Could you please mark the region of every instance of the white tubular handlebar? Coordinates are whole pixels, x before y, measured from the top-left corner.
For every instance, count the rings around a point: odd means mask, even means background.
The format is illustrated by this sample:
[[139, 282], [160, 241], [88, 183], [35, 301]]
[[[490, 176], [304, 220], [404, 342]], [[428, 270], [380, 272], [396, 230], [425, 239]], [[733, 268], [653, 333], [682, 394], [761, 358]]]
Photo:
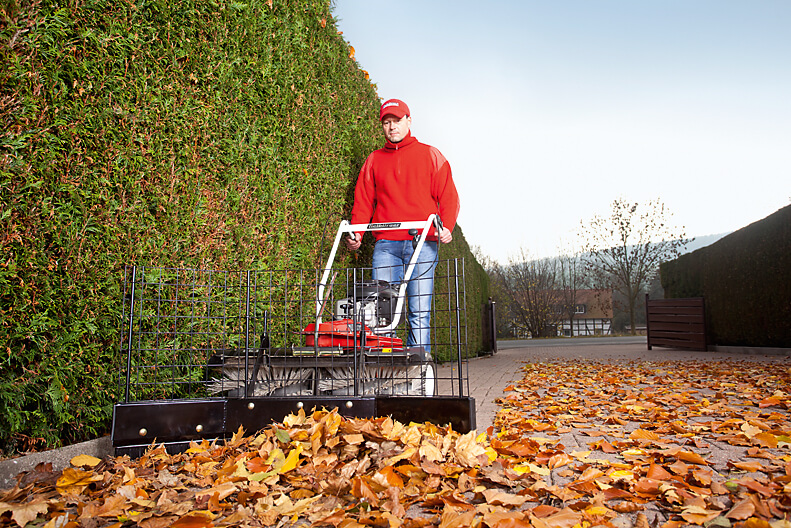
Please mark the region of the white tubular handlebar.
[[396, 316], [391, 324], [387, 327], [375, 329], [375, 333], [384, 333], [392, 331], [398, 324], [403, 308], [405, 297], [406, 286], [413, 273], [419, 255], [436, 218], [436, 214], [432, 214], [424, 221], [417, 221], [359, 224], [350, 224], [345, 220], [341, 221], [331, 250], [318, 287], [316, 312], [317, 324], [321, 323], [321, 312], [329, 292], [325, 292], [337, 250], [344, 234], [371, 231], [384, 231], [417, 229], [420, 234], [417, 245], [414, 251], [405, 273], [404, 278], [399, 288], [396, 309]]

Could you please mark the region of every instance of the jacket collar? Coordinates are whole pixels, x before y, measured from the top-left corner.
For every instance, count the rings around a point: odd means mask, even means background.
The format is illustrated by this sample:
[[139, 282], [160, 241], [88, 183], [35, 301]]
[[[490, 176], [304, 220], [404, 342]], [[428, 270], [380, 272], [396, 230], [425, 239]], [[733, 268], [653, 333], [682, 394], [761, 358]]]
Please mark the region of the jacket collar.
[[386, 139], [385, 145], [385, 149], [396, 151], [406, 147], [412, 144], [417, 142], [417, 139], [411, 135], [411, 130], [404, 139], [397, 143], [393, 143], [387, 140]]

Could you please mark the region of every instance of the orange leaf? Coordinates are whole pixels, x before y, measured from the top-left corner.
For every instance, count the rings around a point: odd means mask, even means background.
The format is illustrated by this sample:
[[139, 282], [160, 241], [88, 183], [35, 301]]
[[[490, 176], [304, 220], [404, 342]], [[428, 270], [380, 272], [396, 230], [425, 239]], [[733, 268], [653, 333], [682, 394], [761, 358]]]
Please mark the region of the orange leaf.
[[381, 478], [381, 483], [384, 487], [391, 487], [404, 488], [404, 483], [402, 478], [397, 474], [392, 466], [385, 466], [384, 468], [380, 469], [374, 477], [378, 482]]
[[758, 403], [759, 408], [764, 408], [779, 405], [782, 403], [778, 398], [772, 397], [768, 397]]
[[538, 518], [542, 518], [557, 513], [560, 509], [549, 505], [543, 504], [530, 509], [529, 511]]
[[776, 436], [771, 433], [767, 432], [763, 432], [755, 435], [752, 439], [761, 445], [761, 446], [769, 448], [777, 448], [778, 440]]
[[655, 441], [660, 439], [661, 437], [657, 434], [651, 431], [640, 429], [638, 429], [629, 434], [629, 438], [633, 440], [650, 440]]
[[605, 453], [616, 453], [617, 451], [612, 445], [612, 444], [605, 440], [601, 440], [603, 441], [597, 443], [597, 447], [603, 451]]
[[634, 525], [634, 528], [650, 528], [651, 526], [648, 520], [646, 515], [642, 513], [639, 513], [636, 517]]
[[621, 513], [633, 513], [642, 510], [643, 506], [639, 504], [632, 502], [628, 502], [624, 501], [610, 506], [614, 511]]
[[548, 465], [550, 469], [553, 469], [567, 465], [572, 463], [573, 459], [567, 454], [564, 452], [553, 455], [549, 460]]
[[677, 458], [686, 462], [703, 465], [709, 465], [699, 454], [692, 452], [682, 450], [676, 454]]
[[354, 59], [355, 55], [355, 49], [353, 46], [349, 46], [349, 57], [350, 59]]
[[371, 488], [368, 483], [364, 481], [362, 477], [355, 477], [352, 481], [352, 493], [354, 496], [365, 500], [374, 506], [378, 506], [378, 498], [375, 492]]
[[751, 501], [746, 499], [739, 502], [732, 507], [724, 516], [731, 519], [740, 520], [744, 520], [752, 516], [755, 512], [755, 507]]
[[647, 478], [651, 479], [664, 481], [665, 480], [670, 480], [673, 476], [660, 465], [656, 464], [651, 464], [647, 473]]
[[198, 513], [191, 513], [180, 518], [171, 525], [172, 528], [212, 528], [215, 526], [210, 519], [205, 516]]
[[529, 521], [524, 519], [524, 515], [519, 512], [494, 512], [485, 514], [483, 519], [486, 525], [492, 528], [531, 528], [534, 526]]
[[80, 494], [89, 484], [103, 480], [102, 475], [97, 475], [90, 471], [84, 471], [72, 468], [66, 468], [58, 479], [56, 485], [59, 491], [63, 494]]
[[735, 467], [744, 471], [751, 472], [758, 472], [764, 469], [763, 465], [759, 462], [755, 461], [748, 461], [746, 462], [729, 462], [728, 465]]
[[756, 517], [751, 517], [739, 526], [743, 528], [770, 528], [771, 525], [766, 520], [760, 519]]
[[625, 490], [615, 487], [609, 487], [603, 491], [606, 500], [621, 499], [635, 499], [634, 495]]
[[648, 478], [642, 478], [635, 483], [634, 487], [634, 491], [640, 495], [657, 496], [660, 492], [659, 487], [662, 481], [655, 480]]

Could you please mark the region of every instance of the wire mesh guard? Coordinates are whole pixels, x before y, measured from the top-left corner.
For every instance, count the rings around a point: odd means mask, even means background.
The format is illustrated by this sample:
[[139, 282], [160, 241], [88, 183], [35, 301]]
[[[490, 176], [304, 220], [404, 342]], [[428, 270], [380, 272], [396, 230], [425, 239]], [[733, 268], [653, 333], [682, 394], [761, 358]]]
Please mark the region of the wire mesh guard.
[[[406, 315], [408, 300], [398, 305], [398, 286], [372, 280], [370, 268], [335, 269], [328, 284], [319, 286], [319, 270], [249, 271], [236, 272], [135, 266], [126, 268], [124, 283], [121, 383], [124, 388], [124, 403], [157, 400], [221, 398], [390, 395], [395, 396], [469, 395], [466, 364], [467, 346], [463, 259], [439, 261], [435, 272], [430, 320], [430, 347], [415, 336], [420, 334], [413, 318]], [[451, 368], [438, 369], [436, 358], [452, 363]]]

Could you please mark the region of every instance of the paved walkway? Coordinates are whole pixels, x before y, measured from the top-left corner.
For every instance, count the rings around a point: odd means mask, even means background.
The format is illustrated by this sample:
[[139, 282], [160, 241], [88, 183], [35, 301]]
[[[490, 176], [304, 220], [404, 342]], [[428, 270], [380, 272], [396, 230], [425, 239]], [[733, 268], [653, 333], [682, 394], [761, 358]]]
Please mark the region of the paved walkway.
[[[498, 343], [498, 352], [492, 356], [474, 358], [468, 362], [469, 378], [469, 393], [475, 399], [477, 430], [482, 431], [493, 424], [494, 418], [500, 407], [494, 400], [507, 394], [502, 391], [511, 384], [521, 379], [520, 369], [524, 364], [557, 359], [593, 359], [601, 361], [633, 361], [644, 360], [673, 361], [709, 359], [713, 361], [732, 359], [779, 362], [791, 362], [789, 355], [771, 354], [704, 352], [688, 351], [655, 347], [649, 351], [644, 336], [615, 338], [579, 338], [538, 340], [502, 341]], [[449, 394], [447, 378], [451, 377], [451, 366], [443, 365], [438, 370], [440, 394]]]

